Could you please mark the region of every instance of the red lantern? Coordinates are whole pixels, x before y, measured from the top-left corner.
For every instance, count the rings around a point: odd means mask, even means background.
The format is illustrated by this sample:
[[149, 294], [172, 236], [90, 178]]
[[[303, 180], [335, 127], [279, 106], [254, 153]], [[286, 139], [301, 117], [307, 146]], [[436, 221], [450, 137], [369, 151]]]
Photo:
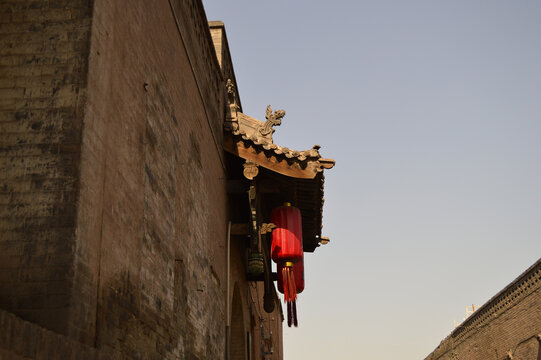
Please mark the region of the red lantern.
[[302, 227], [300, 210], [290, 205], [290, 203], [286, 203], [284, 206], [276, 208], [271, 212], [271, 220], [276, 226], [272, 234], [271, 253], [272, 259], [278, 264], [288, 262], [297, 262], [301, 260], [303, 256], [302, 239]]
[[[282, 287], [284, 295], [284, 301], [286, 302], [288, 311], [288, 326], [291, 326], [292, 320], [296, 327], [298, 325], [296, 313], [296, 299], [297, 295], [295, 270], [294, 265], [303, 259], [301, 214], [298, 208], [292, 207], [290, 203], [286, 203], [284, 206], [274, 209], [271, 213], [271, 220], [276, 226], [272, 234], [271, 253], [271, 257], [278, 265], [281, 270], [278, 274], [278, 278], [282, 279]], [[302, 285], [304, 289], [304, 281]]]

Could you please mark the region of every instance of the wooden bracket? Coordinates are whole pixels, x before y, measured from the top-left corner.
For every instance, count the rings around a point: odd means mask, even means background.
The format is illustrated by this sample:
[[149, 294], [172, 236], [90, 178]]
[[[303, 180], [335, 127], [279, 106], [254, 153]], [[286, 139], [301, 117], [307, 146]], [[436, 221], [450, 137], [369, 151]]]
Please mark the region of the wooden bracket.
[[276, 227], [276, 225], [272, 223], [262, 223], [259, 230], [259, 233], [262, 235], [269, 233], [271, 233]]
[[258, 166], [255, 162], [248, 160], [243, 164], [244, 167], [243, 174], [247, 179], [252, 180], [258, 175], [259, 171]]

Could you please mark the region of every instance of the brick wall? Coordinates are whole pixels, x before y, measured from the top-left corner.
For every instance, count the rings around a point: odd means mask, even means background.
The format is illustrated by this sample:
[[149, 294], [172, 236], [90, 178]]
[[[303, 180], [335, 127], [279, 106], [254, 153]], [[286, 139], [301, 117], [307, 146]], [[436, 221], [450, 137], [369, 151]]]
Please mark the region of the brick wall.
[[[246, 239], [241, 236], [233, 236], [231, 240], [230, 300], [231, 332], [231, 359], [241, 358], [250, 356], [251, 360], [283, 360], [282, 327], [283, 317], [280, 301], [277, 297], [273, 313], [268, 313], [263, 309], [264, 281], [254, 282], [247, 282], [245, 266], [246, 246]], [[251, 344], [251, 350], [247, 350], [247, 338], [250, 332]], [[235, 310], [235, 303], [238, 307]]]
[[11, 360], [34, 359], [38, 360], [61, 359], [84, 359], [91, 360], [114, 359], [119, 357], [114, 354], [108, 353], [83, 345], [64, 336], [43, 328], [37, 325], [24, 320], [6, 311], [0, 310], [0, 328], [4, 330], [0, 334], [0, 359]]
[[[126, 358], [185, 358], [189, 359], [220, 358], [224, 354], [225, 291], [226, 193], [219, 139], [212, 128], [223, 121], [218, 106], [222, 106], [223, 88], [217, 64], [198, 57], [201, 52], [212, 50], [206, 22], [196, 20], [180, 6], [174, 14], [168, 2], [126, 1], [110, 2], [95, 0], [89, 67], [89, 91], [83, 131], [81, 165], [81, 198], [77, 222], [76, 277], [83, 279], [74, 283], [74, 318], [81, 313], [81, 319], [71, 327], [73, 335], [96, 332], [93, 340], [98, 347], [120, 351]], [[200, 68], [206, 66], [207, 76], [200, 76], [192, 68], [188, 55], [195, 59]], [[219, 96], [204, 100], [199, 89], [213, 89]], [[187, 38], [200, 39], [191, 43], [182, 42]], [[191, 6], [202, 6], [197, 0]], [[180, 37], [177, 20], [183, 32]], [[81, 335], [82, 341], [91, 337]]]
[[81, 134], [86, 87], [87, 61], [91, 20], [91, 1], [39, 0], [18, 1], [4, 0], [0, 5], [0, 307], [60, 333], [67, 332], [75, 237], [76, 205], [78, 193]]
[[[208, 123], [212, 131], [211, 134], [218, 143], [222, 145], [223, 135], [223, 121], [216, 121], [223, 118], [223, 105], [224, 95], [223, 91], [225, 83], [221, 72], [216, 70], [220, 68], [213, 42], [208, 27], [208, 23], [204, 9], [200, 0], [170, 0], [170, 3], [177, 20], [182, 36], [182, 40], [186, 46], [186, 52], [194, 74], [198, 79], [198, 91], [205, 106], [205, 110], [208, 115]], [[220, 153], [223, 149], [219, 148]]]
[[210, 31], [215, 50], [216, 50], [216, 55], [222, 71], [222, 78], [226, 81], [230, 78], [235, 86], [236, 103], [239, 107], [239, 111], [242, 111], [242, 107], [237, 85], [228, 42], [224, 23], [220, 21], [211, 21], [209, 23]]
[[[263, 282], [251, 282], [249, 290], [249, 299], [252, 316], [251, 326], [252, 338], [252, 359], [257, 360], [283, 360], [282, 325], [284, 320], [280, 300], [276, 298], [275, 310], [270, 314], [265, 312], [263, 308], [263, 304], [262, 300], [264, 292], [264, 286]], [[303, 331], [301, 328], [299, 331]]]
[[249, 311], [248, 293], [246, 285], [247, 283], [245, 266], [246, 246], [246, 238], [232, 236], [230, 243], [230, 255], [231, 261], [230, 265], [229, 298], [229, 315], [230, 333], [230, 351], [231, 359], [243, 359], [246, 354], [246, 343], [247, 333], [250, 329], [251, 314]]
[[524, 273], [480, 308], [446, 338], [441, 343], [425, 360], [503, 360], [507, 359], [522, 360], [530, 359], [535, 360], [541, 358], [541, 259]]
[[[1, 312], [0, 333], [4, 334], [1, 358], [71, 358], [220, 359], [225, 355], [227, 214], [226, 173], [222, 141], [225, 84], [200, 0], [178, 0], [151, 2], [142, 0], [44, 1], [4, 0], [0, 5], [0, 274], [0, 307], [11, 313]], [[249, 307], [247, 283], [244, 271], [244, 246], [236, 244], [231, 284], [238, 284], [245, 332], [252, 328], [253, 308]], [[12, 314], [35, 323], [31, 325]]]

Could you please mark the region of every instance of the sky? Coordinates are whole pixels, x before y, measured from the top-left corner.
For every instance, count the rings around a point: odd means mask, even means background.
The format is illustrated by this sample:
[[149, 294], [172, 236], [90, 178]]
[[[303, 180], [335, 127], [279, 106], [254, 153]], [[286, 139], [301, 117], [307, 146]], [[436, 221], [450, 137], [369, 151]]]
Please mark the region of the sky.
[[541, 2], [526, 0], [428, 0], [316, 1], [203, 0], [208, 20], [222, 20], [225, 24], [243, 110], [246, 114], [264, 120], [265, 106], [286, 110], [286, 115], [274, 135], [274, 143], [302, 151], [319, 143], [323, 157], [336, 159], [336, 167], [326, 171], [323, 235], [332, 238], [330, 243], [305, 256], [306, 289], [298, 298], [299, 328], [284, 329], [284, 359], [423, 359], [454, 329], [453, 320], [462, 321], [466, 305], [482, 305], [541, 257]]

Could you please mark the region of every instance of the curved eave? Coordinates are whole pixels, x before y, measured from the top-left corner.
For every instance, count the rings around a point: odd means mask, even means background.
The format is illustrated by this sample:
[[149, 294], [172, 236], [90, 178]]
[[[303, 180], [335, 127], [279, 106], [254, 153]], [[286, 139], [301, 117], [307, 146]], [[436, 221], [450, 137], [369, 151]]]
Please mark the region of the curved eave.
[[324, 194], [324, 170], [334, 168], [335, 160], [322, 158], [319, 154], [319, 146], [315, 145], [312, 149], [305, 151], [296, 151], [267, 142], [247, 136], [244, 132], [238, 131], [236, 132], [225, 132], [224, 137], [224, 150], [246, 161], [250, 161], [264, 169], [258, 176], [272, 179], [274, 184], [279, 188], [292, 190], [295, 195], [293, 203], [301, 210], [303, 227], [303, 246], [305, 252], [313, 252], [319, 245], [321, 238]]
[[295, 157], [289, 157], [286, 155], [280, 155], [271, 150], [264, 149], [262, 145], [252, 143], [251, 141], [243, 140], [241, 137], [227, 134], [224, 139], [224, 150], [246, 160], [251, 161], [262, 167], [263, 167], [279, 174], [299, 179], [313, 179], [325, 169], [331, 169], [334, 165], [334, 160], [330, 159], [314, 158], [308, 158], [303, 161]]

